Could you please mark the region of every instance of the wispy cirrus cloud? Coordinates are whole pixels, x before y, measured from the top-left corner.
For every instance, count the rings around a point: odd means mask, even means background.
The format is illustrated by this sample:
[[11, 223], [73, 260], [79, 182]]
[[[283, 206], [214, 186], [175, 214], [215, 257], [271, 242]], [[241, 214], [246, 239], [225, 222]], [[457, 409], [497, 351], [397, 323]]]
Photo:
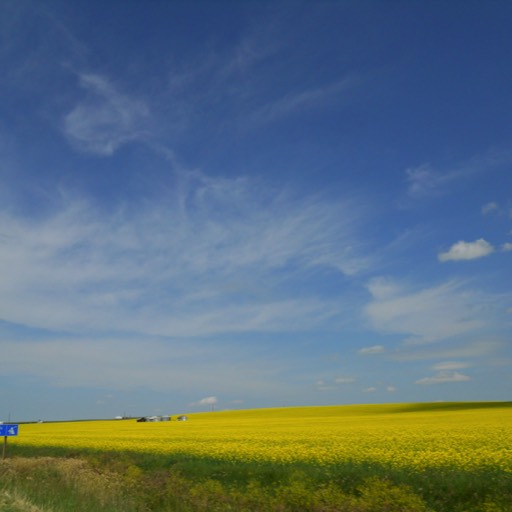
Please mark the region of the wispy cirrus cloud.
[[302, 280], [319, 269], [352, 276], [362, 268], [358, 238], [359, 210], [351, 201], [331, 203], [315, 198], [295, 199], [282, 193], [273, 193], [249, 180], [208, 178], [197, 172], [181, 176], [167, 197], [131, 206], [127, 204], [109, 214], [100, 211], [88, 201], [71, 199], [63, 202], [53, 213], [41, 218], [22, 218], [6, 211], [1, 214], [0, 265], [11, 270], [0, 283], [0, 310], [5, 321], [49, 329], [75, 332], [120, 331], [173, 336], [201, 336], [224, 332], [279, 331], [321, 324], [337, 314], [340, 305], [316, 294], [313, 287], [309, 293], [294, 294], [295, 287], [303, 288]]
[[360, 80], [353, 76], [348, 76], [333, 83], [319, 87], [290, 92], [277, 99], [270, 101], [265, 105], [256, 111], [253, 116], [254, 121], [262, 123], [274, 121], [287, 116], [305, 111], [309, 109], [316, 108], [338, 102], [344, 99], [344, 94], [358, 84]]
[[70, 143], [78, 150], [101, 156], [110, 156], [120, 147], [130, 141], [138, 139], [144, 136], [144, 123], [149, 114], [148, 106], [144, 103], [119, 92], [107, 78], [96, 74], [80, 74], [80, 87], [85, 91], [85, 97], [76, 104], [73, 109], [66, 114], [63, 121], [63, 131]]
[[216, 393], [232, 394], [233, 382], [237, 382], [237, 393], [248, 395], [252, 393], [275, 393], [276, 386], [285, 386], [280, 380], [282, 364], [275, 361], [273, 354], [256, 351], [248, 344], [228, 344], [218, 340], [214, 343], [206, 343], [202, 340], [165, 339], [142, 337], [89, 337], [64, 335], [40, 339], [0, 340], [0, 347], [4, 356], [0, 365], [0, 377], [24, 376], [43, 381], [55, 388], [89, 388], [117, 390], [147, 390], [168, 393], [170, 389], [186, 388], [191, 398], [215, 386]]
[[499, 210], [499, 206], [496, 202], [492, 201], [492, 202], [487, 203], [481, 207], [481, 211], [482, 215], [487, 215], [491, 213], [491, 212], [495, 212]]
[[423, 165], [413, 168], [406, 169], [406, 181], [408, 185], [408, 194], [415, 198], [438, 194], [442, 186], [453, 179], [455, 178], [449, 174], [444, 176], [435, 172], [429, 164], [421, 164]]
[[431, 348], [433, 347], [418, 349], [418, 346], [408, 346], [396, 352], [391, 356], [394, 360], [406, 362], [414, 361], [433, 360], [456, 358], [479, 359], [492, 357], [502, 349], [504, 345], [503, 341], [492, 339], [484, 339], [473, 341], [453, 346]]
[[417, 380], [415, 383], [421, 385], [430, 385], [446, 383], [461, 382], [466, 382], [472, 379], [468, 376], [459, 372], [453, 371], [438, 371], [435, 375]]
[[449, 281], [437, 286], [411, 291], [396, 284], [393, 287], [388, 279], [386, 287], [381, 286], [382, 279], [369, 282], [369, 289], [373, 296], [372, 301], [364, 308], [364, 313], [372, 326], [381, 333], [399, 333], [407, 336], [406, 340], [407, 344], [419, 344], [439, 341], [476, 330], [486, 324], [483, 312], [478, 310], [477, 305], [479, 301], [474, 294], [464, 289], [464, 283], [455, 281]]
[[470, 377], [458, 371], [458, 370], [470, 367], [471, 366], [468, 362], [446, 361], [444, 362], [438, 363], [432, 366], [432, 370], [436, 372], [434, 375], [417, 380], [415, 383], [421, 385], [431, 385], [458, 382], [465, 382], [471, 380]]
[[407, 194], [412, 198], [417, 199], [435, 196], [444, 194], [452, 184], [479, 174], [503, 167], [512, 161], [512, 152], [506, 148], [502, 150], [492, 150], [459, 163], [450, 168], [438, 170], [428, 163], [406, 169]]

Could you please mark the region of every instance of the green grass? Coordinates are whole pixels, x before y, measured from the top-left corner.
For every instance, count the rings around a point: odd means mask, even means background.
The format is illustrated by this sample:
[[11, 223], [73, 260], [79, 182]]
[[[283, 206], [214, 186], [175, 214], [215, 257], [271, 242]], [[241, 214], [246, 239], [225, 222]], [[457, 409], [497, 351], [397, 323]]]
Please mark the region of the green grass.
[[[56, 458], [40, 457], [42, 452], [21, 450], [1, 466], [0, 489], [26, 498], [27, 502], [57, 512], [162, 511], [201, 512], [228, 511], [311, 512], [346, 511], [350, 512], [377, 511], [496, 512], [512, 512], [512, 478], [500, 471], [468, 472], [447, 469], [412, 473], [376, 465], [346, 464], [323, 468], [305, 463], [279, 466], [268, 463], [235, 463], [176, 455], [172, 457], [144, 454], [109, 452], [84, 452], [77, 460], [77, 454], [58, 452]], [[6, 478], [5, 466], [9, 464], [11, 476]], [[105, 481], [110, 482], [110, 487], [105, 486]]]

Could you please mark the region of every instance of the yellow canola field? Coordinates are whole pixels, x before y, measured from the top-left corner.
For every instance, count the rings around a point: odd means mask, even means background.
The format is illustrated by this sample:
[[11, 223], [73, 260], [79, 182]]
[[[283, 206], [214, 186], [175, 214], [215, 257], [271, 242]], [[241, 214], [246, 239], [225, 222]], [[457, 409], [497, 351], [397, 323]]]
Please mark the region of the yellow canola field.
[[298, 461], [312, 462], [319, 465], [327, 465], [352, 461], [358, 463], [368, 462], [418, 469], [448, 467], [471, 470], [490, 467], [512, 473], [512, 404], [504, 403], [493, 407], [455, 407], [456, 410], [434, 404], [310, 407], [217, 412], [191, 414], [186, 422], [139, 423], [131, 420], [69, 422], [20, 425], [19, 436], [8, 441], [23, 446], [47, 446], [114, 451], [140, 451], [164, 455], [181, 454], [237, 461], [253, 461], [283, 463]]

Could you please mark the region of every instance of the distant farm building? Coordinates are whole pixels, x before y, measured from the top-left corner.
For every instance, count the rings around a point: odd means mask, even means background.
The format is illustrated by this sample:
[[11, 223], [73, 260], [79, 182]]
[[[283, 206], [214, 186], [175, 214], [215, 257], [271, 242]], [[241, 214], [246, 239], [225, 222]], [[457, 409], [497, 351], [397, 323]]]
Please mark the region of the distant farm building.
[[170, 421], [170, 416], [166, 415], [164, 416], [148, 416], [142, 417], [136, 420], [138, 422], [153, 422]]

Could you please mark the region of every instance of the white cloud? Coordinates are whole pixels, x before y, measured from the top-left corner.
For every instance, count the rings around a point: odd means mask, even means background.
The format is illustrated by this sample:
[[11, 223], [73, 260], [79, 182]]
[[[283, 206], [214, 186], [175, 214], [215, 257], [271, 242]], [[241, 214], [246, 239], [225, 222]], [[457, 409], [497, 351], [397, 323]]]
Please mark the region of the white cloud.
[[208, 405], [212, 406], [217, 404], [218, 402], [218, 400], [216, 396], [210, 396], [202, 399], [197, 402], [196, 401], [196, 405], [202, 406], [204, 405]]
[[325, 391], [329, 391], [335, 389], [335, 386], [331, 384], [326, 383], [323, 379], [317, 379], [315, 383], [315, 389], [318, 391], [324, 392]]
[[498, 210], [498, 204], [495, 202], [490, 202], [481, 207], [481, 213], [484, 215], [488, 214], [491, 212]]
[[512, 251], [512, 243], [504, 243], [502, 246], [502, 250], [506, 252], [511, 251]]
[[384, 352], [385, 351], [384, 346], [380, 345], [374, 345], [374, 346], [362, 348], [357, 352], [362, 355], [366, 355], [379, 354]]
[[495, 251], [494, 250], [493, 246], [483, 239], [478, 239], [477, 241], [471, 242], [460, 241], [454, 244], [447, 252], [441, 253], [438, 256], [439, 261], [443, 262], [448, 261], [471, 260], [480, 258], [488, 255]]
[[318, 379], [315, 383], [315, 387], [317, 391], [330, 391], [341, 388], [346, 385], [354, 383], [357, 380], [351, 376], [338, 376], [333, 379], [329, 379], [329, 381], [325, 381], [324, 379]]
[[469, 376], [460, 373], [455, 371], [439, 371], [438, 373], [430, 377], [423, 378], [416, 381], [415, 383], [421, 385], [429, 385], [445, 383], [456, 382], [463, 382], [471, 380]]
[[402, 290], [395, 281], [389, 278], [381, 277], [372, 279], [368, 284], [367, 287], [370, 293], [374, 298], [379, 299], [386, 299], [398, 295]]
[[128, 142], [143, 137], [144, 131], [140, 128], [148, 114], [148, 110], [145, 104], [120, 93], [115, 88], [106, 78], [91, 74], [82, 74], [80, 78], [80, 84], [87, 94], [86, 98], [80, 102], [65, 116], [63, 127], [65, 135], [76, 148], [82, 151], [104, 156], [112, 155], [119, 147]]
[[467, 368], [471, 366], [469, 363], [452, 361], [447, 361], [445, 362], [438, 363], [434, 365], [433, 365], [432, 369], [435, 371], [450, 371]]
[[377, 388], [375, 387], [370, 387], [363, 389], [363, 392], [368, 393], [373, 393], [377, 391]]
[[201, 399], [199, 402], [199, 404], [204, 405], [213, 405], [218, 403], [218, 401], [217, 397], [213, 396], [212, 396]]
[[373, 328], [383, 333], [400, 333], [409, 336], [409, 344], [419, 344], [438, 341], [472, 331], [484, 325], [484, 318], [479, 309], [482, 299], [467, 291], [463, 290], [463, 283], [454, 280], [437, 286], [416, 291], [406, 291], [404, 287], [401, 292], [390, 297], [375, 295], [373, 299], [364, 309], [364, 313]]
[[392, 385], [388, 385], [386, 388], [386, 391], [391, 393], [397, 391], [397, 388], [396, 387]]
[[355, 378], [354, 377], [346, 376], [340, 376], [335, 378], [335, 383], [338, 384], [347, 384], [355, 382]]

